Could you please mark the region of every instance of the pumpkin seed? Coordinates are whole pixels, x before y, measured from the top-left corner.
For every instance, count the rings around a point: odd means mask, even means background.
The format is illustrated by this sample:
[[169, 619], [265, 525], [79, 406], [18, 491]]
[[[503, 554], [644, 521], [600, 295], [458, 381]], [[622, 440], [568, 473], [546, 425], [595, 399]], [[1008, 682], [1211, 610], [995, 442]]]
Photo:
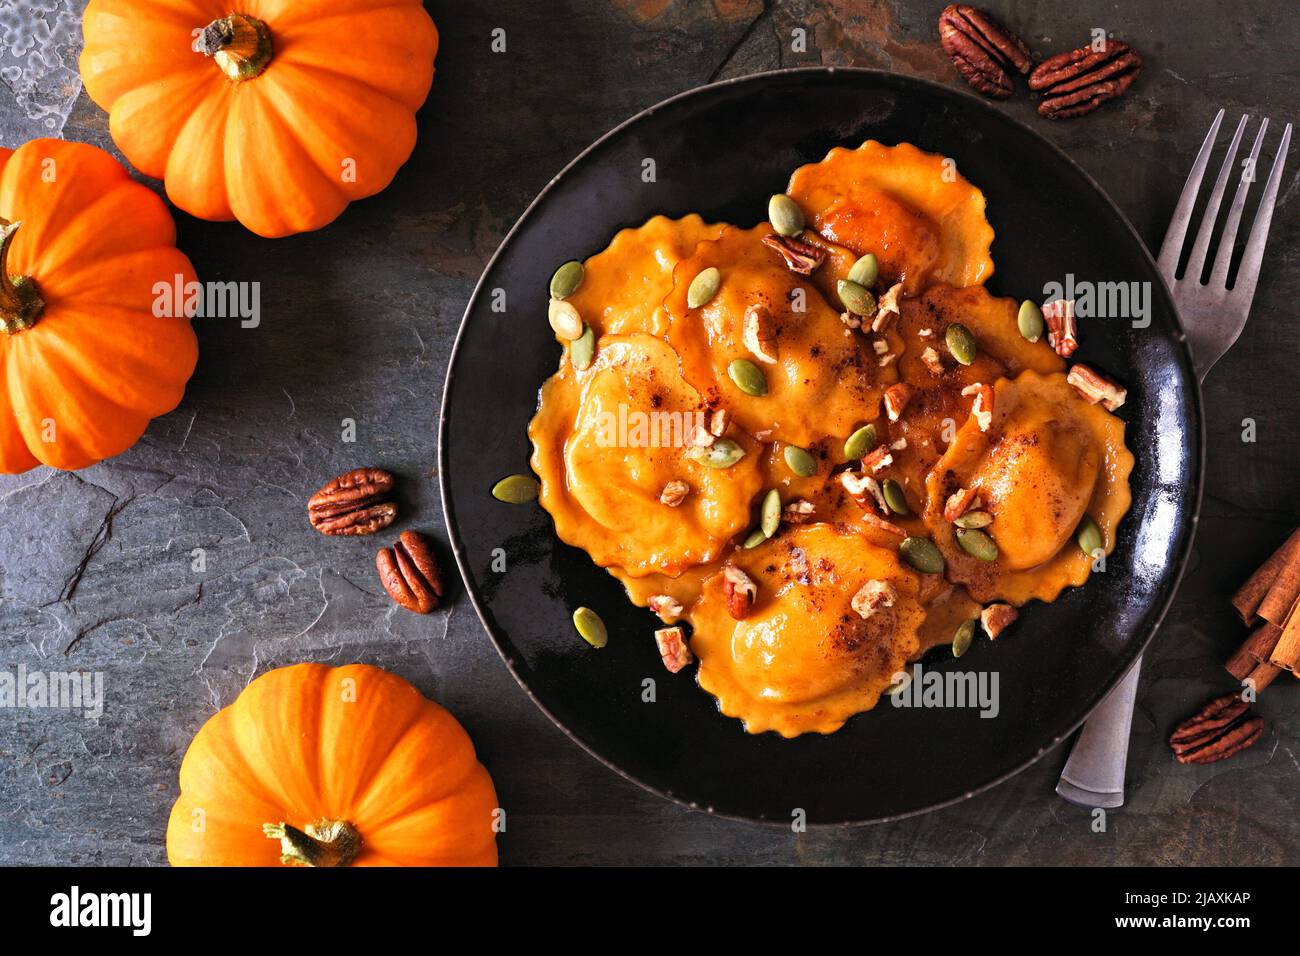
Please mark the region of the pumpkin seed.
[[969, 365], [973, 363], [977, 354], [977, 346], [974, 338], [970, 331], [963, 325], [955, 323], [949, 325], [945, 333], [945, 341], [948, 349], [956, 361], [963, 365]]
[[879, 274], [878, 262], [874, 254], [868, 253], [857, 260], [848, 272], [847, 279], [861, 286], [868, 289], [874, 284]]
[[995, 542], [986, 532], [976, 529], [959, 528], [956, 532], [957, 541], [964, 551], [981, 561], [992, 562], [998, 557], [998, 550]]
[[953, 524], [962, 529], [978, 529], [986, 527], [993, 522], [992, 515], [984, 511], [971, 511], [962, 515], [954, 520]]
[[1090, 516], [1085, 515], [1076, 529], [1076, 541], [1081, 550], [1090, 557], [1098, 550], [1103, 548], [1102, 534], [1096, 522]]
[[752, 531], [741, 546], [745, 549], [751, 549], [768, 540], [768, 536], [761, 527]]
[[492, 494], [497, 500], [512, 504], [523, 504], [533, 501], [538, 497], [540, 485], [534, 478], [522, 475], [512, 475], [497, 481], [492, 490]]
[[1017, 320], [1019, 331], [1023, 338], [1030, 342], [1037, 342], [1043, 334], [1045, 323], [1039, 306], [1031, 300], [1024, 300], [1020, 307]]
[[579, 607], [573, 614], [573, 622], [577, 631], [590, 646], [597, 648], [602, 648], [606, 646], [608, 639], [606, 626], [597, 613], [586, 607]]
[[548, 319], [552, 328], [560, 339], [567, 341], [575, 340], [583, 334], [584, 323], [576, 308], [569, 303], [558, 299], [552, 299], [549, 304], [548, 311]]
[[945, 561], [937, 546], [928, 538], [912, 536], [904, 539], [899, 548], [900, 553], [906, 562], [916, 570], [925, 573], [942, 573], [945, 567]]
[[720, 288], [721, 276], [719, 270], [715, 267], [710, 267], [703, 270], [692, 280], [687, 293], [687, 303], [689, 308], [699, 308], [711, 300]]
[[871, 317], [875, 315], [877, 308], [877, 303], [873, 295], [862, 285], [849, 279], [842, 279], [837, 282], [837, 291], [842, 302], [846, 309], [856, 315]]
[[570, 359], [574, 368], [578, 370], [586, 370], [591, 364], [595, 351], [595, 339], [594, 332], [590, 326], [585, 326], [582, 336], [572, 342], [570, 346]]
[[785, 461], [792, 472], [801, 477], [810, 477], [817, 473], [817, 463], [813, 456], [803, 448], [792, 445], [786, 445], [783, 453]]
[[765, 376], [761, 369], [754, 363], [746, 359], [735, 359], [728, 365], [728, 375], [738, 388], [750, 396], [761, 397], [767, 394], [767, 384]]
[[843, 450], [846, 459], [851, 460], [860, 458], [876, 445], [876, 430], [874, 424], [868, 424], [855, 431], [845, 442]]
[[893, 479], [886, 479], [882, 485], [882, 494], [891, 511], [898, 515], [907, 515], [911, 512], [901, 485]]
[[708, 447], [694, 447], [686, 454], [692, 459], [714, 469], [723, 469], [731, 467], [744, 457], [746, 451], [734, 440], [724, 438], [716, 441]]
[[768, 206], [768, 218], [775, 231], [781, 236], [790, 237], [796, 236], [803, 231], [805, 224], [805, 219], [802, 209], [792, 198], [784, 194], [775, 194], [770, 198]]
[[976, 621], [972, 618], [962, 622], [956, 629], [952, 643], [952, 651], [954, 658], [960, 658], [970, 647], [974, 638]]
[[761, 530], [766, 537], [772, 537], [779, 526], [781, 515], [781, 500], [779, 491], [774, 488], [767, 492], [761, 507]]
[[585, 275], [585, 269], [583, 263], [577, 260], [570, 260], [558, 267], [551, 277], [549, 289], [551, 298], [559, 300], [567, 299], [571, 295], [580, 287]]

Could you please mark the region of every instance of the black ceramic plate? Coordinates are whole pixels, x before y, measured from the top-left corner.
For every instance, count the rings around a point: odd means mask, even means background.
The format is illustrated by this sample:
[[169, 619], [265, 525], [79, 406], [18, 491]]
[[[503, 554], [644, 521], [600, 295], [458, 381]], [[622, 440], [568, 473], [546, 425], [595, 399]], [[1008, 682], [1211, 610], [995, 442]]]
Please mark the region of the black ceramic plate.
[[[663, 796], [720, 814], [788, 823], [797, 807], [813, 822], [874, 822], [934, 808], [970, 795], [1022, 769], [1068, 735], [1124, 672], [1154, 632], [1171, 597], [1188, 550], [1199, 497], [1202, 446], [1199, 395], [1181, 330], [1154, 263], [1124, 217], [1090, 178], [1049, 143], [984, 102], [939, 86], [875, 71], [812, 69], [753, 76], [682, 94], [638, 115], [584, 151], [528, 208], [493, 258], [469, 303], [449, 369], [441, 421], [440, 472], [448, 528], [462, 575], [485, 627], [522, 687], [570, 737], [618, 772]], [[1046, 281], [1148, 282], [1151, 295], [1150, 327], [1136, 329], [1128, 319], [1091, 319], [1076, 357], [1116, 376], [1128, 386], [1129, 401], [1120, 411], [1134, 455], [1133, 502], [1106, 570], [1051, 604], [1031, 603], [1013, 632], [995, 644], [982, 639], [960, 662], [935, 654], [934, 668], [997, 672], [1001, 712], [987, 720], [973, 710], [878, 707], [829, 736], [748, 735], [694, 684], [693, 669], [673, 677], [663, 669], [651, 637], [657, 619], [628, 602], [619, 584], [579, 551], [558, 542], [549, 515], [539, 507], [502, 505], [489, 492], [503, 475], [528, 472], [527, 424], [535, 410], [538, 387], [556, 368], [560, 354], [545, 317], [548, 277], [559, 261], [593, 255], [619, 230], [661, 213], [750, 226], [765, 217], [767, 196], [783, 190], [791, 171], [838, 146], [856, 147], [866, 138], [903, 142], [955, 159], [960, 172], [984, 192], [995, 231], [993, 292], [1021, 298], [1038, 297]], [[593, 651], [574, 631], [569, 615], [580, 604], [597, 610], [611, 631], [607, 648]], [[641, 182], [646, 158], [655, 160], [656, 182]], [[656, 701], [643, 702], [645, 679], [655, 679]], [[505, 290], [506, 311], [492, 310], [496, 289]], [[507, 571], [492, 570], [503, 553]]]

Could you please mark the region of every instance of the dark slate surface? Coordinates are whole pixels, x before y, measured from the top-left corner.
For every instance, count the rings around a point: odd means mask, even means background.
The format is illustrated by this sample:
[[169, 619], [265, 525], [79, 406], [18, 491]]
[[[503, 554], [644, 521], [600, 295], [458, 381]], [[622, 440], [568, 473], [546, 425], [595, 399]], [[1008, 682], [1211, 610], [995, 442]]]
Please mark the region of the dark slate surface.
[[[5, 668], [102, 670], [108, 709], [97, 721], [49, 711], [0, 711], [0, 863], [159, 864], [180, 759], [191, 734], [257, 672], [292, 661], [369, 662], [395, 670], [455, 711], [473, 735], [510, 815], [502, 861], [514, 864], [693, 863], [1133, 864], [1298, 862], [1299, 688], [1288, 677], [1263, 695], [1267, 734], [1253, 750], [1221, 765], [1188, 769], [1173, 763], [1163, 741], [1172, 724], [1229, 684], [1220, 663], [1244, 635], [1225, 598], [1295, 524], [1300, 407], [1296, 386], [1300, 155], [1289, 164], [1251, 324], [1206, 384], [1209, 469], [1195, 565], [1147, 658], [1133, 736], [1129, 804], [1095, 834], [1088, 813], [1062, 803], [1051, 791], [1066, 754], [1060, 749], [1017, 778], [957, 807], [888, 826], [794, 834], [691, 814], [625, 782], [572, 745], [517, 689], [463, 597], [426, 619], [395, 609], [375, 580], [372, 542], [325, 540], [306, 527], [302, 502], [325, 479], [356, 464], [377, 464], [401, 473], [404, 523], [444, 538], [434, 471], [437, 411], [450, 347], [472, 283], [529, 199], [581, 148], [638, 109], [713, 79], [804, 63], [869, 65], [961, 84], [936, 44], [937, 3], [617, 0], [519, 3], [431, 3], [444, 40], [415, 155], [384, 194], [354, 206], [322, 233], [273, 242], [178, 214], [180, 242], [203, 278], [262, 282], [263, 322], [255, 331], [224, 321], [200, 326], [201, 363], [179, 410], [154, 424], [131, 452], [75, 475], [39, 470], [0, 480], [0, 650]], [[1298, 24], [1269, 2], [1079, 3], [994, 4], [1044, 55], [1083, 44], [1098, 25], [1140, 48], [1148, 65], [1129, 97], [1088, 118], [1059, 126], [1038, 119], [1024, 95], [1005, 107], [1069, 151], [1118, 202], [1150, 245], [1158, 244], [1196, 146], [1217, 107], [1296, 121]], [[82, 94], [63, 135], [111, 147], [104, 114]], [[0, 143], [18, 145], [22, 122], [0, 119]], [[489, 52], [489, 32], [507, 30], [507, 53]], [[793, 29], [808, 30], [808, 52], [791, 52]], [[340, 441], [342, 419], [356, 419], [356, 444]], [[1257, 422], [1257, 442], [1241, 441], [1244, 418]], [[205, 549], [206, 571], [191, 571], [192, 549]]]

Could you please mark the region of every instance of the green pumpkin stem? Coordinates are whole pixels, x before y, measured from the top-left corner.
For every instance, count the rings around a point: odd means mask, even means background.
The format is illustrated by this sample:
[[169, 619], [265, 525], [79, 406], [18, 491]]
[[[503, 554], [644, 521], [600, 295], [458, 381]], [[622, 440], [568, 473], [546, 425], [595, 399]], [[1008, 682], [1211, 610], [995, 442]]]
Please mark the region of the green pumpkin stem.
[[233, 13], [225, 17], [214, 20], [204, 28], [194, 44], [196, 51], [212, 58], [225, 75], [233, 82], [241, 82], [253, 79], [265, 70], [272, 58], [273, 51], [270, 30], [265, 22], [245, 14]]
[[44, 304], [35, 281], [30, 276], [11, 276], [8, 271], [8, 257], [12, 242], [21, 222], [12, 222], [0, 217], [0, 331], [9, 334], [14, 334], [31, 328], [39, 320]]
[[350, 865], [361, 850], [362, 840], [356, 828], [349, 822], [322, 819], [306, 826], [304, 831], [282, 822], [277, 824], [265, 823], [262, 828], [264, 835], [281, 843], [281, 863], [285, 865], [320, 867], [340, 867]]

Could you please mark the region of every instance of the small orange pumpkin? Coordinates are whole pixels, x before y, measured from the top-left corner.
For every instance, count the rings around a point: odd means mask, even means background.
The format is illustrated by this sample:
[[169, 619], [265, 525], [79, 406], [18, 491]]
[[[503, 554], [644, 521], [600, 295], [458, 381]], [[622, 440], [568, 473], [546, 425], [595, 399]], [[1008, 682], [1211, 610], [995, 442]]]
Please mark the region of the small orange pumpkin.
[[320, 228], [335, 219], [350, 202], [382, 191], [412, 152], [416, 136], [415, 114], [429, 92], [439, 37], [420, 0], [242, 0], [233, 7], [222, 0], [90, 0], [83, 17], [84, 46], [79, 66], [87, 93], [108, 112], [112, 138], [133, 165], [149, 176], [164, 179], [168, 196], [178, 207], [207, 220], [238, 220], [261, 236], [276, 237]]
[[453, 716], [399, 677], [373, 666], [303, 664], [272, 670], [250, 683], [233, 703], [213, 716], [195, 736], [180, 766], [180, 795], [171, 812], [166, 841], [169, 860], [174, 866], [274, 866], [278, 864], [324, 866], [492, 866], [496, 864], [495, 824], [500, 814], [491, 777], [477, 759], [470, 738]]
[[174, 247], [176, 227], [164, 203], [152, 191], [130, 179], [125, 169], [108, 153], [89, 145], [40, 138], [13, 151], [0, 149], [0, 472], [18, 473], [42, 463], [65, 469], [81, 468], [124, 451], [139, 439], [150, 419], [176, 408], [197, 361], [197, 340], [186, 315], [156, 315], [156, 283], [187, 285], [196, 280], [189, 260]]

